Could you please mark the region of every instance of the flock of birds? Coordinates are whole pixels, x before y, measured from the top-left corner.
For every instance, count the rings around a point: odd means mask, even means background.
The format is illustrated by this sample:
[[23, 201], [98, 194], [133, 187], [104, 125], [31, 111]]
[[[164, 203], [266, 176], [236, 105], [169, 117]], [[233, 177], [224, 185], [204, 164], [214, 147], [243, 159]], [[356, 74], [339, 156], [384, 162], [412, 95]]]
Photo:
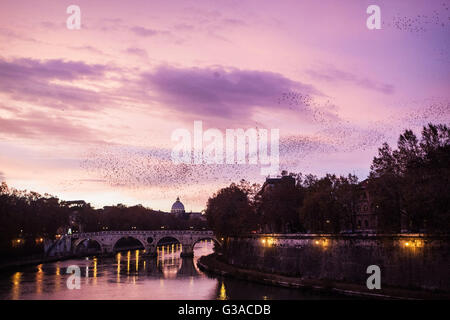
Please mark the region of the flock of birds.
[[443, 28], [448, 26], [450, 22], [450, 12], [448, 3], [442, 3], [441, 8], [433, 10], [432, 13], [428, 15], [424, 14], [419, 14], [415, 16], [405, 16], [397, 15], [393, 17], [391, 21], [386, 22], [382, 21], [384, 27], [391, 27], [401, 31], [405, 31], [413, 33], [421, 33], [429, 31], [431, 28], [436, 27]]
[[449, 28], [450, 26], [450, 4], [445, 2], [440, 5], [440, 7], [433, 10], [428, 14], [418, 14], [414, 16], [406, 16], [398, 14], [389, 19], [385, 20], [382, 19], [383, 28], [390, 29], [390, 28], [404, 32], [407, 32], [419, 36], [427, 36], [427, 33], [431, 31], [438, 32], [445, 32], [447, 36], [444, 35], [443, 40], [440, 41], [439, 48], [436, 48], [436, 58], [440, 63], [449, 64], [450, 62], [450, 44], [448, 35], [450, 32]]
[[[392, 109], [392, 114], [387, 115], [383, 121], [373, 121], [362, 127], [340, 117], [336, 112], [337, 106], [332, 102], [332, 98], [317, 98], [309, 94], [296, 91], [282, 92], [276, 101], [278, 105], [294, 112], [302, 112], [318, 129], [314, 135], [296, 135], [282, 136], [280, 142], [280, 169], [304, 171], [313, 166], [316, 157], [326, 157], [329, 153], [375, 150], [385, 141], [396, 139], [403, 129], [412, 128], [417, 134], [424, 123], [450, 123], [450, 101], [445, 98], [432, 98], [422, 101], [406, 101], [404, 105], [396, 104]], [[165, 150], [148, 148], [144, 150], [118, 146], [108, 146], [94, 149], [87, 154], [81, 165], [90, 175], [97, 177], [115, 187], [125, 186], [132, 189], [155, 187], [160, 191], [156, 198], [170, 197], [174, 194], [184, 194], [188, 190], [192, 198], [203, 198], [210, 195], [211, 186], [225, 186], [232, 182], [237, 182], [244, 178], [252, 181], [259, 176], [259, 166], [244, 165], [178, 164], [172, 163], [169, 148]], [[396, 15], [383, 26], [413, 33], [424, 33], [435, 27], [444, 28], [448, 27], [450, 20], [448, 3], [443, 3], [441, 10], [434, 10], [431, 15], [420, 15], [409, 17]], [[441, 54], [448, 56], [448, 50]]]
[[[88, 173], [115, 187], [125, 187], [129, 189], [135, 189], [156, 187], [158, 191], [158, 198], [173, 198], [173, 194], [183, 194], [190, 193], [190, 197], [199, 198], [210, 195], [212, 186], [221, 187], [228, 185], [232, 182], [237, 182], [244, 178], [253, 182], [257, 176], [261, 180], [259, 166], [234, 164], [230, 165], [210, 164], [174, 164], [171, 160], [171, 150], [153, 149], [137, 149], [132, 147], [114, 146], [92, 149], [86, 156], [81, 165]], [[363, 128], [341, 119], [337, 119], [331, 124], [324, 126], [313, 135], [308, 136], [300, 135], [282, 136], [280, 140], [280, 169], [304, 171], [311, 167], [317, 157], [327, 157], [329, 153], [374, 150], [391, 137], [397, 137], [404, 128], [414, 128], [417, 133], [421, 126], [426, 122], [443, 123], [450, 123], [450, 101], [435, 98], [416, 102], [417, 108], [409, 108], [403, 113], [394, 112], [381, 122], [373, 122]], [[307, 100], [310, 107], [315, 105], [314, 99]], [[296, 95], [292, 94], [282, 97], [292, 97]], [[427, 107], [421, 107], [425, 102]], [[297, 103], [303, 103], [301, 99]]]
[[313, 98], [308, 94], [302, 94], [298, 92], [292, 91], [288, 92], [286, 92], [282, 93], [280, 97], [278, 99], [278, 104], [285, 104], [289, 106], [296, 106], [303, 105], [307, 107], [311, 106], [313, 102]]
[[330, 98], [328, 98], [324, 101], [320, 101], [316, 99], [309, 94], [305, 93], [301, 93], [297, 91], [290, 91], [288, 92], [283, 92], [277, 100], [278, 105], [287, 107], [289, 109], [297, 112], [301, 112], [303, 116], [308, 118], [315, 123], [319, 123], [323, 125], [328, 125], [335, 121], [337, 117], [337, 113], [335, 112], [336, 106], [332, 102]]
[[189, 193], [191, 197], [203, 197], [211, 194], [211, 186], [225, 186], [238, 181], [248, 174], [248, 166], [235, 164], [230, 165], [208, 164], [173, 164], [171, 158], [169, 149], [162, 154], [161, 150], [154, 151], [151, 147], [144, 151], [138, 151], [130, 147], [121, 147], [114, 146], [101, 149], [95, 149], [90, 151], [80, 165], [86, 170], [88, 175], [99, 177], [115, 188], [126, 187], [127, 189], [156, 188], [159, 193], [155, 196], [159, 199], [172, 199], [176, 195]]

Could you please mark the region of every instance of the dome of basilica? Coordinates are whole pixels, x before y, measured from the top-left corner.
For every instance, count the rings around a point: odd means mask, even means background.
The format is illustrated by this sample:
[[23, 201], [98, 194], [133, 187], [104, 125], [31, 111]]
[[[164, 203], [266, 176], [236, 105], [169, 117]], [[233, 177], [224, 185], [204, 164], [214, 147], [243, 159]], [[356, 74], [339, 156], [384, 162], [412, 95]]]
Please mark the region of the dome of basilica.
[[171, 213], [175, 213], [176, 214], [181, 213], [185, 213], [185, 209], [183, 204], [180, 200], [178, 196], [176, 200], [173, 204], [171, 209]]

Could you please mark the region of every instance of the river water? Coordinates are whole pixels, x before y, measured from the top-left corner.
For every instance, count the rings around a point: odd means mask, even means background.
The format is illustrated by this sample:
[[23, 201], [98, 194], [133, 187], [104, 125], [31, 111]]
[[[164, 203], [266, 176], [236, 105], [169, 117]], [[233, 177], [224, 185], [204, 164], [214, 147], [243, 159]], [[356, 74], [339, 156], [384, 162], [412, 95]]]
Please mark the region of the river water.
[[[0, 276], [0, 299], [77, 299], [153, 299], [176, 300], [189, 299], [200, 300], [223, 299], [302, 299], [335, 299], [340, 297], [321, 294], [295, 289], [277, 287], [240, 280], [207, 275], [197, 268], [196, 261], [200, 256], [210, 254], [213, 250], [213, 242], [205, 240], [197, 244], [194, 251], [194, 258], [180, 258], [180, 247], [176, 245], [170, 245], [159, 248], [157, 257], [146, 257], [141, 250], [131, 250], [118, 253], [113, 257], [92, 257], [68, 260], [25, 267], [11, 271], [1, 271]], [[68, 289], [76, 283], [67, 271], [68, 266], [79, 266], [80, 274], [79, 288]]]

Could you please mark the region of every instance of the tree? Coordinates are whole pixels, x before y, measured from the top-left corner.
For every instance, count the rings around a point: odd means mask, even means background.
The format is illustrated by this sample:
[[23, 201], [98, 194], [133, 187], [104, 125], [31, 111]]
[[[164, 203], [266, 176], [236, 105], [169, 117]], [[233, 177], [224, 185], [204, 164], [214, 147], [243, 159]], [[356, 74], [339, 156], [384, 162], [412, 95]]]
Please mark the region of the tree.
[[399, 138], [397, 145], [398, 149], [392, 150], [386, 142], [380, 150], [378, 156], [373, 159], [369, 180], [369, 188], [379, 220], [380, 231], [398, 232], [402, 229], [417, 232], [426, 230], [432, 232], [448, 232], [450, 225], [449, 211], [450, 205], [450, 189], [449, 185], [450, 175], [450, 131], [446, 125], [437, 125], [429, 124], [423, 128], [420, 141], [411, 130], [406, 130]]
[[301, 222], [309, 232], [328, 233], [338, 233], [344, 230], [349, 226], [352, 230], [355, 227], [353, 219], [356, 205], [358, 180], [356, 176], [350, 175], [346, 177], [329, 174], [320, 179], [310, 176], [307, 180], [305, 186], [305, 195], [304, 200], [299, 209], [299, 214]]
[[[303, 230], [298, 217], [298, 208], [303, 201], [304, 194], [301, 185], [297, 184], [294, 175], [290, 174], [291, 179], [282, 178], [278, 182], [263, 190], [259, 195], [256, 202], [256, 206], [259, 219], [267, 232], [274, 233], [284, 233], [297, 232]], [[281, 176], [288, 177], [287, 172], [283, 172]]]
[[241, 234], [250, 232], [256, 228], [256, 222], [254, 210], [249, 200], [247, 189], [233, 183], [228, 187], [221, 189], [211, 197], [208, 199], [206, 213], [208, 224], [219, 238]]

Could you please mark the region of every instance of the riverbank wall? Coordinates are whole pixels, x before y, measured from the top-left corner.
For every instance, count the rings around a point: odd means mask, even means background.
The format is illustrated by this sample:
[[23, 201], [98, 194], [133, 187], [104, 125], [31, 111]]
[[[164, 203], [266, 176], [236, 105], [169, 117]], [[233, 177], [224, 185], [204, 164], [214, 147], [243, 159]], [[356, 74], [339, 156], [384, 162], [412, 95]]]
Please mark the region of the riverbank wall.
[[334, 235], [300, 234], [259, 234], [243, 237], [237, 237], [227, 238], [223, 246], [223, 255], [220, 260], [232, 266], [265, 273], [275, 274], [307, 280], [334, 281], [357, 284], [366, 287], [366, 282], [371, 273], [367, 274], [367, 268], [372, 265], [379, 266], [381, 273], [381, 287], [385, 286], [413, 290], [424, 290], [442, 292], [450, 292], [450, 277], [448, 272], [450, 264], [450, 237], [415, 234], [374, 235], [368, 234]]

